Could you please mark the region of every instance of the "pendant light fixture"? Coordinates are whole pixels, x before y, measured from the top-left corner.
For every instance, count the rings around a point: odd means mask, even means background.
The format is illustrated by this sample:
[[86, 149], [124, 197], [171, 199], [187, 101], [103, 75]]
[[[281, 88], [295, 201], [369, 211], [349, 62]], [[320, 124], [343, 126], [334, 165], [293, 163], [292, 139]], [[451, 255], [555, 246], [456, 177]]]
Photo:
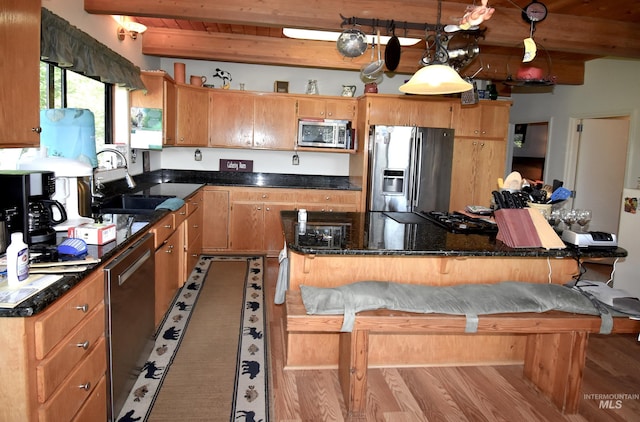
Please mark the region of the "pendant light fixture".
[[398, 88], [403, 93], [422, 95], [433, 95], [457, 93], [468, 91], [474, 87], [468, 82], [461, 78], [459, 74], [451, 67], [447, 64], [449, 57], [448, 51], [442, 42], [444, 35], [440, 24], [441, 10], [441, 0], [438, 0], [438, 7], [436, 32], [433, 38], [434, 51], [432, 58], [429, 49], [429, 40], [427, 40], [427, 50], [421, 62], [427, 66], [420, 69], [412, 76], [408, 82]]

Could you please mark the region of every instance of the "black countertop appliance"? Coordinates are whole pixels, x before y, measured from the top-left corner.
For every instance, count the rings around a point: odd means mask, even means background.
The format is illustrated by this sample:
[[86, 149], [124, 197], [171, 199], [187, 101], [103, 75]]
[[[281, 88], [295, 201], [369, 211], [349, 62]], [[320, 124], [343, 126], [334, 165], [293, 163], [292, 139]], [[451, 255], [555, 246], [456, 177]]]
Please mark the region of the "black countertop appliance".
[[50, 199], [55, 192], [55, 173], [48, 171], [33, 171], [18, 170], [14, 171], [0, 171], [0, 184], [3, 188], [4, 195], [0, 195], [0, 208], [5, 214], [7, 229], [8, 233], [22, 232], [26, 243], [30, 245], [37, 243], [55, 243], [56, 235], [53, 226], [62, 221], [53, 219], [53, 207], [60, 209], [57, 202]]

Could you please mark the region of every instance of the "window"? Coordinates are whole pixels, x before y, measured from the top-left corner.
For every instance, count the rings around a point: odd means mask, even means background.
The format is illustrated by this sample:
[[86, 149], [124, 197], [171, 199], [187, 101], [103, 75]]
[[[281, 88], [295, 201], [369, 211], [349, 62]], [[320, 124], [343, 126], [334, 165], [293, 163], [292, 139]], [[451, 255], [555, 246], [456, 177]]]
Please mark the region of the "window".
[[97, 150], [101, 150], [105, 144], [113, 144], [112, 123], [112, 114], [106, 111], [112, 109], [113, 97], [113, 86], [51, 64], [41, 62], [40, 77], [40, 86], [41, 90], [40, 101], [41, 109], [48, 108], [82, 108], [91, 110], [95, 116], [96, 144]]

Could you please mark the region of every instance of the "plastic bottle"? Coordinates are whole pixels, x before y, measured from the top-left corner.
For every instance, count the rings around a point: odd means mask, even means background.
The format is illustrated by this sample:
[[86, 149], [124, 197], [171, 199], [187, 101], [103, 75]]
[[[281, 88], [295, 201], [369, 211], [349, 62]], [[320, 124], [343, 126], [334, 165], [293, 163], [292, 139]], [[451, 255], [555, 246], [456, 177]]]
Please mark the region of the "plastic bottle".
[[11, 243], [7, 248], [6, 252], [7, 260], [7, 271], [8, 283], [10, 287], [16, 287], [28, 278], [29, 272], [29, 252], [28, 245], [24, 242], [23, 235], [21, 232], [11, 233]]

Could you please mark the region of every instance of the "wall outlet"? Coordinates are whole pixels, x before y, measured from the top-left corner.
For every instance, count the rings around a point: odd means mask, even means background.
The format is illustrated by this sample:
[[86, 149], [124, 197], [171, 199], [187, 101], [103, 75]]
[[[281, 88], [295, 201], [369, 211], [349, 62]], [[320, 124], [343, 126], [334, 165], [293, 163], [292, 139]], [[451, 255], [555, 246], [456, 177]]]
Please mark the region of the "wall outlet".
[[296, 154], [294, 154], [292, 158], [292, 165], [299, 165], [299, 156]]

